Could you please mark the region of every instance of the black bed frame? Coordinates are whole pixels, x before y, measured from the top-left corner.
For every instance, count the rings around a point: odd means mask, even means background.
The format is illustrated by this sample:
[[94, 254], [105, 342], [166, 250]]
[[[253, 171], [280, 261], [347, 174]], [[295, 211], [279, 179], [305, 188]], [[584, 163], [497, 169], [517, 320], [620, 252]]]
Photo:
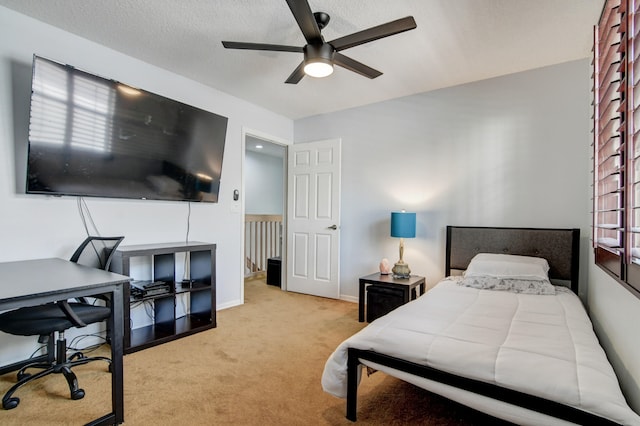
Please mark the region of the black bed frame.
[[[576, 294], [578, 290], [578, 278], [580, 229], [501, 228], [491, 227], [469, 227], [447, 226], [445, 274], [449, 276], [455, 270], [464, 270], [476, 253], [502, 253], [542, 257], [547, 259], [550, 267], [549, 276], [552, 281], [567, 282]], [[356, 421], [357, 403], [358, 373], [360, 360], [365, 360], [428, 379], [558, 418], [579, 424], [602, 425], [615, 425], [616, 423], [595, 415], [557, 402], [476, 380], [466, 378], [394, 357], [372, 351], [348, 348], [347, 420]]]

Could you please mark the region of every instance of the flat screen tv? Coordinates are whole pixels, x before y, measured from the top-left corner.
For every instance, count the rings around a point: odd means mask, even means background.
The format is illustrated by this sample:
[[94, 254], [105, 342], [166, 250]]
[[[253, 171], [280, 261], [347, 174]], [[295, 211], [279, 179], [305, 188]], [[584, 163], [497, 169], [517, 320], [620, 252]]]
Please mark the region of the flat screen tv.
[[34, 55], [33, 66], [26, 192], [40, 194], [166, 200], [217, 202], [219, 190], [228, 118], [219, 115], [62, 64]]

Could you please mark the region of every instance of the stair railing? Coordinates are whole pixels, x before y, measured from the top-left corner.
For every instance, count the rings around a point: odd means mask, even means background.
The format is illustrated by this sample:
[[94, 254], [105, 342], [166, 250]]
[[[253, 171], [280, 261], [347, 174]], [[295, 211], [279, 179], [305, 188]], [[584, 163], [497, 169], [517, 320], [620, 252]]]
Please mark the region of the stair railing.
[[250, 277], [265, 273], [267, 266], [267, 259], [272, 257], [281, 256], [282, 238], [282, 215], [262, 215], [250, 214], [245, 216], [245, 277]]

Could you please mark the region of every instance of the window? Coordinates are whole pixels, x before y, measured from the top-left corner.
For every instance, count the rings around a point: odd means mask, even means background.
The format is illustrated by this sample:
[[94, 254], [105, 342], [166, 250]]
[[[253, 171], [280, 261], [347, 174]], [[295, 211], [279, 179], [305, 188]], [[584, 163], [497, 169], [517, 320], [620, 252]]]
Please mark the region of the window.
[[637, 32], [640, 27], [639, 0], [606, 0], [598, 25], [594, 32], [593, 92], [594, 106], [594, 182], [593, 243], [595, 251], [596, 263], [622, 283], [634, 294], [640, 298], [640, 87], [640, 37]]

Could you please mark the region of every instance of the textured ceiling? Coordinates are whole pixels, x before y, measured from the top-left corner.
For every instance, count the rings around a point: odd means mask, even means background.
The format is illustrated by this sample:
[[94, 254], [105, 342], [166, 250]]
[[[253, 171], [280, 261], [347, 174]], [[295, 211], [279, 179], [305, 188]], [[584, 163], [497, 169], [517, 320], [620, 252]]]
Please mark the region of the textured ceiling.
[[409, 15], [415, 16], [417, 29], [342, 51], [346, 55], [384, 73], [373, 81], [337, 66], [333, 75], [324, 79], [304, 78], [297, 86], [283, 83], [303, 58], [299, 53], [223, 49], [222, 40], [303, 46], [305, 42], [285, 0], [0, 0], [1, 5], [147, 62], [195, 80], [293, 119], [324, 113], [407, 95], [583, 58], [590, 57], [593, 27], [601, 11], [603, 0], [310, 0], [311, 10], [327, 12], [332, 19], [322, 33], [327, 41]]

